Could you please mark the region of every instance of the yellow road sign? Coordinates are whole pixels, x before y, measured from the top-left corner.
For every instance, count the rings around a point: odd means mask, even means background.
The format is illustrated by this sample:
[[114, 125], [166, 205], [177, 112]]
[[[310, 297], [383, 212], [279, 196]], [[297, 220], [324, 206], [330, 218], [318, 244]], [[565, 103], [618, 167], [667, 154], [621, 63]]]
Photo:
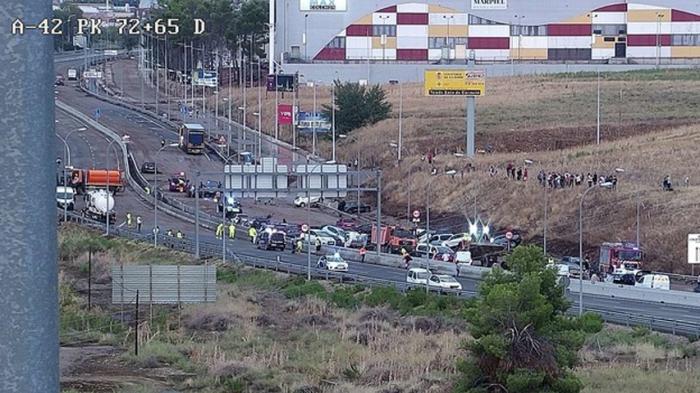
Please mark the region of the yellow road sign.
[[466, 96], [483, 96], [485, 93], [485, 72], [482, 70], [454, 70], [444, 69], [442, 70], [426, 70], [424, 74], [424, 90], [426, 96], [451, 96], [455, 95]]

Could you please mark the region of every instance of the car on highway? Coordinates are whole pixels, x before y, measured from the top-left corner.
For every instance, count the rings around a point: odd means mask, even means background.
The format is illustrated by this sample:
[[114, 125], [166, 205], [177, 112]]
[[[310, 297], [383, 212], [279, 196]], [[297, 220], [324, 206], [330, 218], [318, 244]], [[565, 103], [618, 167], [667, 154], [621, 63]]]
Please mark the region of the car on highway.
[[431, 272], [426, 269], [420, 268], [412, 268], [408, 270], [406, 278], [406, 282], [410, 284], [425, 285], [428, 279], [431, 275]]
[[317, 263], [317, 267], [331, 271], [337, 271], [348, 272], [348, 263], [337, 253], [320, 257]]
[[453, 249], [460, 247], [463, 243], [465, 239], [471, 239], [469, 233], [457, 233], [452, 235], [448, 238], [448, 239], [441, 242], [441, 245]]
[[448, 275], [440, 274], [434, 274], [430, 276], [428, 284], [430, 288], [443, 289], [462, 290], [462, 285], [453, 277]]
[[635, 287], [665, 290], [670, 290], [670, 279], [668, 275], [654, 274], [644, 274], [641, 278], [636, 281]]
[[239, 213], [234, 216], [233, 220], [234, 224], [239, 225], [241, 225], [245, 227], [249, 227], [250, 225], [250, 218], [247, 214]]
[[342, 244], [344, 245], [348, 240], [348, 235], [346, 231], [340, 228], [334, 226], [328, 225], [321, 227], [321, 231], [322, 230], [332, 235], [335, 239], [337, 244]]
[[338, 227], [344, 230], [355, 230], [358, 224], [356, 220], [352, 218], [346, 217], [344, 217], [339, 219], [336, 223], [336, 227]]
[[579, 278], [581, 274], [581, 271], [579, 263], [575, 261], [570, 261], [566, 262], [562, 262], [561, 264], [566, 265], [568, 269], [568, 276], [572, 278]]
[[265, 230], [260, 233], [257, 240], [257, 248], [267, 250], [275, 250], [284, 251], [286, 244], [286, 238], [285, 233], [281, 231], [277, 231], [273, 229], [268, 229], [270, 230]]
[[55, 80], [55, 86], [62, 86], [65, 84], [64, 80], [64, 76], [60, 74], [57, 74]]
[[[505, 233], [501, 233], [495, 234], [491, 241], [493, 243], [507, 247], [508, 245], [508, 240]], [[519, 232], [514, 230], [515, 231], [511, 231], [512, 237], [510, 243], [511, 249], [517, 246], [522, 242], [522, 238]]]
[[[322, 245], [327, 246], [335, 246], [336, 244], [335, 239], [327, 233], [319, 229], [310, 229], [308, 234], [310, 242], [312, 246], [316, 244], [316, 240], [318, 239]], [[307, 236], [303, 233], [299, 235], [302, 240], [305, 240]]]
[[240, 216], [243, 210], [239, 201], [232, 196], [227, 196], [224, 198], [219, 198], [217, 202], [217, 212], [222, 213], [226, 208], [226, 217], [229, 218], [233, 217]]
[[68, 210], [74, 210], [75, 204], [75, 198], [76, 192], [73, 187], [57, 186], [56, 189], [56, 194], [57, 204], [59, 208], [63, 209], [64, 207]]
[[428, 235], [424, 233], [419, 238], [419, 242], [424, 243], [429, 243], [435, 245], [441, 245], [445, 241], [449, 240], [453, 235], [452, 233], [434, 233], [430, 235], [428, 240]]
[[189, 181], [186, 177], [184, 172], [180, 172], [172, 175], [169, 179], [169, 191], [174, 192], [184, 193], [189, 191]]
[[198, 192], [200, 198], [215, 198], [220, 194], [222, 190], [222, 186], [221, 182], [216, 181], [212, 180], [207, 180], [204, 182], [200, 182]]
[[141, 173], [146, 174], [150, 174], [161, 173], [161, 171], [157, 170], [155, 162], [144, 162], [141, 167]]
[[424, 243], [422, 244], [418, 244], [415, 249], [412, 253], [415, 257], [420, 258], [424, 258], [429, 257], [432, 259], [447, 262], [454, 262], [456, 256], [454, 251], [448, 247], [437, 245], [428, 245]]
[[346, 239], [345, 246], [352, 248], [360, 248], [364, 246], [367, 246], [368, 236], [369, 235], [361, 233], [354, 231], [346, 231], [348, 238]]
[[338, 210], [350, 214], [367, 213], [371, 211], [371, 207], [363, 203], [357, 204], [357, 202], [351, 201], [347, 202], [343, 200], [338, 203]]
[[322, 201], [322, 198], [318, 196], [311, 196], [310, 198], [302, 195], [303, 196], [297, 196], [294, 200], [293, 202], [294, 206], [303, 208], [309, 205], [309, 200], [310, 202], [310, 207], [318, 207]]

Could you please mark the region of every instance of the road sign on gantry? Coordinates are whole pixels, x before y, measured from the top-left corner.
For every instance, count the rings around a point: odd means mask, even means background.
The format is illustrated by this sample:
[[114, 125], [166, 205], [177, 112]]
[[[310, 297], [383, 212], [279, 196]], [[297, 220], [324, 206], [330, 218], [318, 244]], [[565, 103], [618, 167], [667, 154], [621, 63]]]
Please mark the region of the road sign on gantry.
[[297, 183], [298, 185], [297, 192], [299, 196], [304, 196], [308, 193], [311, 197], [345, 197], [347, 194], [348, 183], [347, 178], [347, 165], [337, 164], [300, 164], [295, 166], [295, 176], [299, 179]]
[[688, 264], [700, 264], [700, 234], [688, 234]]
[[260, 164], [254, 165], [226, 165], [224, 169], [225, 180], [224, 178], [225, 192], [239, 198], [276, 198], [288, 196], [288, 171], [289, 169], [287, 165], [277, 165], [277, 158], [267, 157], [262, 159]]
[[462, 70], [440, 69], [434, 69], [432, 70], [426, 70], [424, 74], [424, 91], [426, 96], [483, 96], [485, 93], [485, 71], [481, 70]]

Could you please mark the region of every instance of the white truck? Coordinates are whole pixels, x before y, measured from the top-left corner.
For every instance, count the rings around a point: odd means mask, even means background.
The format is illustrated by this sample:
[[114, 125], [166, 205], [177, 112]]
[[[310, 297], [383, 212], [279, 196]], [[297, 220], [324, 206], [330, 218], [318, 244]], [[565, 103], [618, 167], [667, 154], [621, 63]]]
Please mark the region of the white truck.
[[67, 79], [70, 80], [77, 80], [78, 78], [78, 73], [77, 69], [73, 68], [69, 68], [67, 71]]
[[75, 192], [74, 188], [70, 187], [62, 186], [56, 186], [56, 194], [57, 206], [62, 209], [64, 208], [70, 211], [74, 210], [75, 204]]
[[88, 217], [94, 220], [105, 222], [109, 217], [110, 223], [115, 223], [116, 219], [116, 215], [113, 209], [115, 204], [112, 194], [102, 189], [97, 190], [92, 190], [87, 193], [86, 207], [82, 210], [83, 216]]

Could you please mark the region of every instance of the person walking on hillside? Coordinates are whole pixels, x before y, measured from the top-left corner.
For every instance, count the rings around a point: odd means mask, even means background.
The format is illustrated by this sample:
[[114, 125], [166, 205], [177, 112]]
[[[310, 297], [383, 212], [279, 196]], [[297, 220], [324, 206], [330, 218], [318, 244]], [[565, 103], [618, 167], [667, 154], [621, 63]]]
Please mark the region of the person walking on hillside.
[[136, 224], [137, 230], [140, 234], [141, 230], [143, 221], [142, 222], [142, 218], [140, 215], [136, 217]]

